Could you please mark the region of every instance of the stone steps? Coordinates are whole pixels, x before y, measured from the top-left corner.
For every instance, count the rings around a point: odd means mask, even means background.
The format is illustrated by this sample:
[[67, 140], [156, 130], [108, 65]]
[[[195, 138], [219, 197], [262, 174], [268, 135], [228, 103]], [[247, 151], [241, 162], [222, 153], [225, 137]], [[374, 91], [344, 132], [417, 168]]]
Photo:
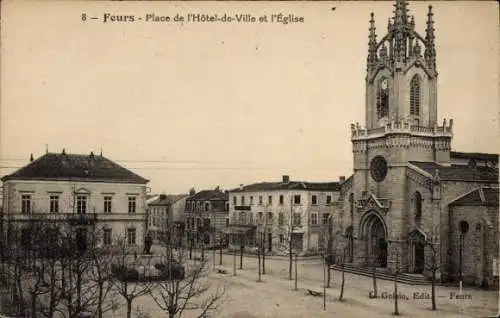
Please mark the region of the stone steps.
[[[430, 285], [432, 282], [423, 276], [417, 275], [400, 273], [398, 276], [397, 281], [401, 283], [412, 285]], [[347, 263], [344, 268], [345, 272], [369, 277], [373, 277], [372, 268], [365, 268], [355, 267]], [[386, 280], [394, 281], [395, 275], [389, 273], [381, 272], [380, 270], [376, 270], [375, 274], [376, 278]], [[330, 268], [338, 271], [342, 271], [342, 265], [331, 265]]]

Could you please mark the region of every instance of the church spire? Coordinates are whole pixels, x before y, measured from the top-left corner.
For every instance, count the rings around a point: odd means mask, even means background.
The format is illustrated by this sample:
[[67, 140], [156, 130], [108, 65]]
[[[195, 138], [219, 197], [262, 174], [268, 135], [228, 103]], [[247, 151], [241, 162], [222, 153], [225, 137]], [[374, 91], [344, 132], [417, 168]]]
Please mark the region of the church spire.
[[396, 0], [396, 2], [393, 7], [395, 7], [393, 21], [394, 19], [394, 24], [396, 28], [402, 28], [406, 25], [408, 24], [408, 11], [407, 4], [406, 0]]
[[369, 71], [375, 64], [377, 60], [377, 47], [376, 30], [374, 16], [374, 15], [373, 11], [370, 15], [370, 19], [369, 38], [368, 46], [369, 46], [368, 50], [367, 67]]
[[428, 17], [427, 21], [426, 34], [425, 40], [426, 42], [426, 49], [424, 55], [428, 67], [435, 69], [436, 65], [436, 55], [435, 44], [434, 25], [432, 7], [433, 6], [429, 5], [429, 10], [427, 15]]

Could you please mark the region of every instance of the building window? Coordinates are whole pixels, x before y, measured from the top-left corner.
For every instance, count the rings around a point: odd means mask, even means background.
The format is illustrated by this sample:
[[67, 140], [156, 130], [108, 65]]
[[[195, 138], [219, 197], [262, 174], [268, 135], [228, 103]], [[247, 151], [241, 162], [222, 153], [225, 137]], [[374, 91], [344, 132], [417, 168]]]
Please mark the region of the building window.
[[237, 199], [235, 195], [233, 198], [233, 205], [237, 205]]
[[323, 221], [322, 223], [325, 225], [328, 224], [329, 217], [329, 213], [323, 213], [323, 218], [322, 222]]
[[24, 228], [26, 229], [21, 229], [20, 238], [20, 243], [23, 249], [30, 249], [31, 247], [31, 231], [32, 230]]
[[227, 218], [225, 219], [226, 223], [225, 221], [226, 227], [229, 227], [230, 222], [228, 221], [230, 221], [229, 218]]
[[241, 205], [245, 205], [245, 197], [243, 196], [241, 196]]
[[249, 212], [248, 218], [249, 220], [249, 224], [253, 224], [254, 223], [253, 214], [252, 212]]
[[294, 225], [296, 226], [300, 226], [301, 224], [301, 217], [300, 213], [294, 213]]
[[262, 205], [263, 203], [263, 197], [261, 196], [259, 196], [259, 205]]
[[353, 223], [354, 219], [354, 195], [352, 192], [349, 196], [349, 206], [350, 212], [351, 224]]
[[21, 206], [21, 212], [24, 213], [31, 213], [31, 195], [22, 195], [21, 198], [22, 203]]
[[253, 205], [253, 198], [254, 200], [253, 196], [250, 196], [250, 205]]
[[103, 244], [106, 245], [111, 245], [112, 243], [112, 229], [109, 228], [105, 228], [103, 232]]
[[130, 245], [135, 245], [136, 243], [136, 229], [134, 228], [131, 228], [127, 229], [127, 243]]
[[87, 213], [87, 197], [85, 196], [77, 196], [77, 213], [79, 214], [83, 214]]
[[301, 204], [301, 196], [299, 195], [294, 195], [294, 204]]
[[311, 224], [313, 225], [317, 225], [317, 215], [316, 213], [312, 213], [311, 216]]
[[136, 197], [129, 197], [128, 200], [128, 213], [136, 213]]
[[410, 115], [414, 115], [418, 116], [419, 114], [420, 102], [420, 79], [418, 75], [415, 75], [412, 79], [410, 83]]
[[263, 223], [263, 212], [259, 212], [258, 215], [258, 223], [261, 224]]
[[209, 218], [204, 218], [203, 221], [203, 226], [205, 230], [209, 230], [210, 228], [211, 222]]
[[240, 212], [240, 224], [246, 224], [246, 213], [244, 212]]
[[49, 200], [50, 204], [50, 213], [58, 213], [59, 211], [59, 196], [53, 195], [51, 195]]
[[282, 234], [279, 235], [279, 240], [280, 244], [283, 244], [284, 242], [284, 235]]
[[85, 228], [78, 228], [76, 231], [76, 241], [78, 250], [81, 252], [85, 251], [87, 248], [87, 229]]
[[411, 199], [413, 207], [414, 213], [414, 221], [418, 224], [420, 223], [422, 214], [422, 197], [421, 195], [417, 190], [413, 195], [412, 199]]
[[333, 198], [329, 195], [327, 195], [326, 200], [326, 204], [331, 204], [331, 199]]
[[316, 195], [312, 195], [312, 203], [313, 205], [317, 205], [317, 196]]
[[377, 114], [379, 119], [383, 117], [388, 116], [389, 104], [389, 91], [388, 82], [387, 78], [381, 78], [379, 82], [379, 85], [377, 95]]
[[281, 211], [278, 216], [278, 223], [280, 226], [284, 225], [284, 215]]
[[267, 214], [267, 218], [268, 224], [272, 224], [273, 220], [273, 214], [272, 212], [268, 212]]
[[281, 195], [279, 197], [279, 204], [282, 205], [284, 204], [284, 197], [285, 196]]
[[110, 196], [105, 196], [104, 199], [104, 213], [111, 213], [112, 209], [112, 197]]
[[205, 205], [205, 211], [209, 211], [210, 207], [210, 203], [208, 202], [206, 202]]
[[225, 211], [229, 211], [229, 202], [225, 202]]
[[268, 204], [271, 205], [272, 203], [272, 196], [268, 196]]

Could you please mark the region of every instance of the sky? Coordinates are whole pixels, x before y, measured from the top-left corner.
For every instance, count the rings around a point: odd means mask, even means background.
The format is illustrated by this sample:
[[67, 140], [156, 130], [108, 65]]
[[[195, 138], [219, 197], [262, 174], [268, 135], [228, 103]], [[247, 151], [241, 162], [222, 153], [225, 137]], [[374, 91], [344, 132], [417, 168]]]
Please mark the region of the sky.
[[[378, 40], [385, 34], [388, 18], [392, 16], [393, 2], [231, 2], [159, 2], [1, 1], [0, 175], [5, 175], [28, 163], [31, 153], [36, 158], [48, 151], [89, 154], [93, 150], [147, 178], [152, 192], [187, 193], [192, 186], [197, 190], [219, 187], [226, 189], [261, 181], [278, 181], [286, 173], [292, 180], [313, 181], [334, 181], [352, 174], [352, 148], [350, 140], [350, 123], [364, 122], [366, 60], [370, 12], [374, 11]], [[428, 4], [433, 5], [436, 32], [438, 80], [438, 118], [454, 118], [453, 150], [498, 153], [499, 137], [499, 50], [498, 5], [494, 2], [456, 1], [426, 2], [409, 3], [410, 14], [415, 14], [416, 28], [424, 37]], [[144, 22], [136, 19], [150, 14], [173, 17], [177, 14], [185, 16], [190, 13], [223, 14], [250, 14], [256, 17], [281, 13], [304, 18], [304, 23], [210, 23]], [[135, 15], [135, 22], [103, 22], [104, 13], [115, 15]], [[100, 18], [82, 21], [82, 13]]]

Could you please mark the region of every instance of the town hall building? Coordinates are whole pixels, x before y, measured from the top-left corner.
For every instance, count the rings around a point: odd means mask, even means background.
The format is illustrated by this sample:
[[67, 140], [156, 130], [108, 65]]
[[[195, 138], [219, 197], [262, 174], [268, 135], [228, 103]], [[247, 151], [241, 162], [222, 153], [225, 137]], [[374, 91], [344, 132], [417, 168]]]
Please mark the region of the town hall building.
[[365, 125], [352, 124], [353, 175], [342, 184], [341, 197], [344, 206], [341, 215], [344, 237], [336, 252], [340, 256], [345, 249], [349, 263], [355, 267], [376, 267], [383, 271], [422, 274], [429, 278], [434, 254], [435, 264], [439, 267], [438, 274], [444, 280], [462, 280], [468, 284], [498, 286], [499, 217], [498, 154], [467, 153], [452, 151], [453, 119], [438, 119], [437, 86], [438, 75], [437, 68], [435, 34], [432, 5], [428, 10], [425, 34], [416, 33], [414, 17], [409, 15], [408, 4], [403, 0], [396, 0], [393, 18], [389, 20], [386, 34], [377, 40], [374, 13], [370, 20], [366, 80]]

